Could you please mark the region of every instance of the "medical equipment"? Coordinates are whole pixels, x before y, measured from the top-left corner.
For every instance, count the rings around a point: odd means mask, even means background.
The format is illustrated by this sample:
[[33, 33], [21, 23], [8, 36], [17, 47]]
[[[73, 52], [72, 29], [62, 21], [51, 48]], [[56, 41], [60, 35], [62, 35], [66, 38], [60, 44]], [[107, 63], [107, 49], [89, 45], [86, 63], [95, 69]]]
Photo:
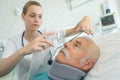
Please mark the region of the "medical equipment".
[[[54, 80], [81, 80], [81, 78], [82, 78], [87, 74], [81, 70], [68, 65], [59, 63], [55, 61], [54, 61], [48, 73], [48, 76]], [[70, 76], [73, 75], [75, 76]]]
[[116, 13], [108, 13], [110, 14], [106, 14], [99, 17], [100, 29], [101, 27], [102, 34], [108, 33], [112, 31], [116, 28], [117, 28], [117, 20], [115, 14]]
[[[50, 53], [49, 51], [50, 57], [49, 61], [48, 59], [48, 64], [51, 65], [53, 61], [52, 56], [53, 58], [53, 54], [55, 54], [56, 50], [56, 48], [63, 44], [64, 44], [65, 40], [64, 42], [64, 33], [65, 32], [61, 31], [57, 33], [56, 33], [53, 35], [47, 36], [46, 39], [52, 42], [53, 42], [54, 47], [49, 47], [50, 49]], [[44, 35], [46, 32], [46, 30], [44, 30]]]
[[[50, 52], [50, 59], [48, 60], [48, 64], [51, 65], [53, 61], [52, 57], [54, 56], [51, 54], [55, 54], [57, 50], [63, 47], [65, 42], [65, 38], [66, 34], [64, 37], [64, 32], [62, 31], [59, 32], [46, 38], [48, 40], [52, 42], [54, 42], [52, 43], [56, 46], [52, 47], [49, 48], [51, 48], [49, 54]], [[71, 39], [71, 40], [76, 38], [77, 37], [83, 32], [85, 32], [81, 30], [78, 34]], [[66, 58], [69, 58], [70, 57], [66, 50], [62, 50], [66, 52], [65, 53]], [[71, 32], [67, 35], [73, 34], [73, 32]], [[46, 33], [46, 30], [43, 32]], [[69, 42], [69, 41], [68, 40], [68, 42]]]
[[[68, 42], [76, 38], [85, 31], [80, 30], [80, 32], [71, 39], [66, 42]], [[58, 46], [55, 51], [55, 53], [58, 49], [63, 47], [65, 45], [63, 44], [59, 46]], [[74, 34], [72, 32], [68, 34]], [[64, 35], [64, 37], [65, 37], [65, 36]]]

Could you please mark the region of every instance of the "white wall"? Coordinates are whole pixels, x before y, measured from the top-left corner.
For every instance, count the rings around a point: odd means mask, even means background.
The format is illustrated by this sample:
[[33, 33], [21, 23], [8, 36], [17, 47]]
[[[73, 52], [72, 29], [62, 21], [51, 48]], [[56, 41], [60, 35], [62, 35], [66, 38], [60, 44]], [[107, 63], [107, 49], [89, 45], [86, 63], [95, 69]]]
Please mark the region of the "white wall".
[[[82, 16], [88, 15], [92, 17], [93, 23], [94, 25], [97, 21], [97, 19], [102, 13], [102, 9], [101, 5], [107, 1], [105, 0], [92, 0], [92, 1], [85, 4], [72, 10], [70, 10], [66, 1], [67, 0], [35, 0], [38, 1], [42, 4], [44, 10], [43, 17], [43, 23], [41, 27], [41, 29], [44, 29], [46, 26], [49, 30], [53, 30], [71, 27], [75, 25], [82, 18], [84, 17]], [[24, 30], [24, 25], [22, 20], [21, 17], [16, 15], [15, 12], [16, 9], [21, 9], [21, 11], [24, 4], [27, 0], [12, 0], [11, 2], [8, 0], [0, 0], [0, 31], [0, 39], [8, 38], [10, 36], [14, 36], [12, 35], [18, 34]]]
[[120, 0], [117, 0], [116, 4], [117, 4], [119, 15], [120, 17]]
[[110, 7], [111, 11], [111, 12], [115, 12], [117, 17], [118, 15], [119, 17], [119, 2], [118, 4], [119, 0], [108, 0], [108, 3]]

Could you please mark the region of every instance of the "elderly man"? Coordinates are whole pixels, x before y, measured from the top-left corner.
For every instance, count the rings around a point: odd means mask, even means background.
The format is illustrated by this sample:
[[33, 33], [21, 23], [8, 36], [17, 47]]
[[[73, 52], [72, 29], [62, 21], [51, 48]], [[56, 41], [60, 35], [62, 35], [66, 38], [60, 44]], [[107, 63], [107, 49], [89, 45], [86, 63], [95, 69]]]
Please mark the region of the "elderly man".
[[74, 39], [68, 42], [63, 46], [65, 47], [61, 49], [57, 55], [56, 54], [55, 60], [52, 65], [49, 71], [47, 71], [43, 73], [38, 74], [33, 80], [80, 80], [85, 77], [85, 76], [90, 69], [94, 66], [99, 57], [100, 53], [99, 49], [95, 43], [90, 39], [86, 37], [81, 37]]

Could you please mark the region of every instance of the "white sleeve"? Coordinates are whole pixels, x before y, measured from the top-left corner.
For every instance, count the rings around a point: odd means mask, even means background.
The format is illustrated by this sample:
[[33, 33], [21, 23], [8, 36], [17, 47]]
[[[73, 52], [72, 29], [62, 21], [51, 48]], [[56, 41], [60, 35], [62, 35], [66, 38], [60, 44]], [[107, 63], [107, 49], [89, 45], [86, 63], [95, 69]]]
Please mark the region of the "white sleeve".
[[49, 49], [45, 49], [47, 50], [44, 50], [40, 52], [41, 51], [36, 51], [33, 55], [32, 60], [29, 71], [28, 75], [27, 80], [33, 80], [33, 79], [35, 76], [36, 75], [49, 69], [50, 66], [47, 64], [49, 63], [47, 63], [50, 58], [49, 53]]
[[16, 50], [16, 46], [15, 42], [11, 39], [8, 39], [6, 44], [4, 50], [2, 58], [6, 58], [12, 55]]

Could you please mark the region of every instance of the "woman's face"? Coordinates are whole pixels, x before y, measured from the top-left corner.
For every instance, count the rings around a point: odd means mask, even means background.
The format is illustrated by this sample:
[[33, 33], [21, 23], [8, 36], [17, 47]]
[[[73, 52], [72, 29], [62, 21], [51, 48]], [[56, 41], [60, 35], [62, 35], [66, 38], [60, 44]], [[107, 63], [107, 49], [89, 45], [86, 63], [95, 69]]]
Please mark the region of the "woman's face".
[[27, 8], [27, 13], [26, 14], [22, 14], [22, 17], [25, 23], [25, 26], [26, 30], [33, 31], [34, 31], [38, 30], [42, 23], [42, 8], [40, 6], [32, 5]]

